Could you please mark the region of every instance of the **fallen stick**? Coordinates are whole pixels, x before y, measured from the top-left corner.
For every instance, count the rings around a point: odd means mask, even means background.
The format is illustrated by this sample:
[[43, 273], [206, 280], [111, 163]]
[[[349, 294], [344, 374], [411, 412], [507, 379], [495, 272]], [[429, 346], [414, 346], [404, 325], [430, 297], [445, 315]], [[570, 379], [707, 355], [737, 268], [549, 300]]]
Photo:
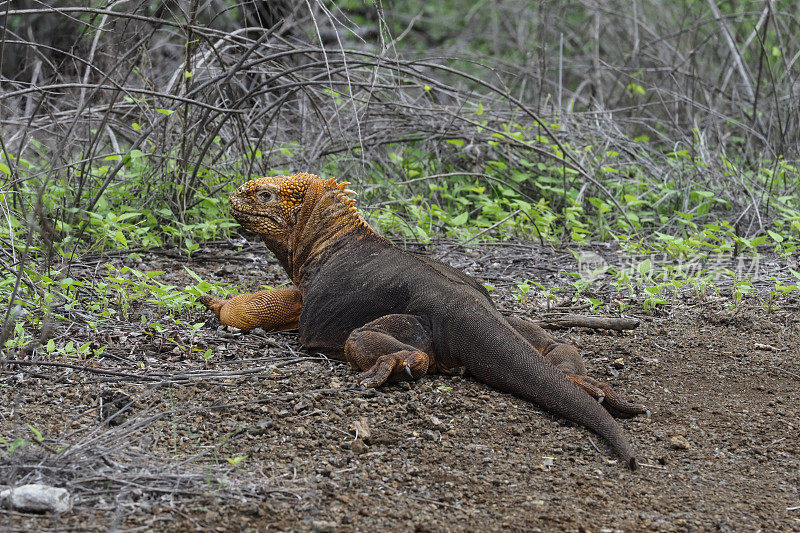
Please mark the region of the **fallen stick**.
[[581, 327], [595, 329], [601, 329], [621, 331], [634, 329], [638, 327], [639, 323], [639, 319], [627, 318], [599, 317], [569, 314], [554, 317], [546, 318], [534, 322], [543, 328], [554, 329], [574, 327]]

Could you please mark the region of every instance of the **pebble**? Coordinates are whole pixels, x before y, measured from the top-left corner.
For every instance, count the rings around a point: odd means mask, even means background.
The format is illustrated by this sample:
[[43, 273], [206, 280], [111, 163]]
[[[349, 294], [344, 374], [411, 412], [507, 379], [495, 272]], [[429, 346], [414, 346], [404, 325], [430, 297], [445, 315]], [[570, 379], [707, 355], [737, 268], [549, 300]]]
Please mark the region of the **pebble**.
[[48, 512], [61, 514], [70, 511], [72, 507], [72, 497], [67, 489], [38, 484], [28, 484], [0, 492], [0, 501], [12, 509], [20, 512], [43, 513]]
[[361, 455], [367, 451], [367, 448], [364, 442], [360, 438], [354, 440], [350, 445], [352, 452], [357, 455]]
[[670, 438], [670, 447], [677, 450], [688, 450], [691, 446], [689, 442], [685, 437], [680, 435], [677, 435]]
[[439, 440], [439, 439], [436, 433], [428, 429], [422, 432], [422, 436], [426, 439], [430, 441], [435, 441]]
[[355, 431], [358, 438], [368, 443], [372, 435], [367, 418], [362, 417], [354, 422], [353, 426]]
[[313, 531], [316, 533], [327, 533], [332, 532], [336, 530], [336, 524], [332, 522], [326, 521], [313, 521], [312, 524]]
[[267, 433], [267, 430], [273, 426], [273, 421], [269, 418], [263, 418], [255, 424], [249, 428], [248, 427], [248, 432], [252, 435], [258, 436]]
[[[124, 422], [131, 413], [132, 409], [128, 404], [133, 401], [130, 396], [119, 390], [104, 390], [100, 396], [101, 408], [100, 413], [101, 421], [107, 420], [109, 425], [118, 425]], [[126, 413], [119, 412], [127, 406]]]
[[307, 399], [304, 398], [295, 404], [293, 407], [294, 412], [299, 412], [309, 408], [311, 406], [311, 402]]

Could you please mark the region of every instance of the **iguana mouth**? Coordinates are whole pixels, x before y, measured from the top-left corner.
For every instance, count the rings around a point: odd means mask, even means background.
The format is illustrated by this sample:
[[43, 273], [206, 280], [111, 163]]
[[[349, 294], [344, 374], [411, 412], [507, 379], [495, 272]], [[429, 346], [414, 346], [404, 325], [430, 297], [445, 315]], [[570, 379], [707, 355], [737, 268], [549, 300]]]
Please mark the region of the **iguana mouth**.
[[252, 219], [254, 216], [251, 214], [231, 206], [230, 209], [231, 214], [237, 221], [242, 222]]
[[231, 206], [230, 210], [232, 215], [236, 220], [241, 221], [246, 220], [261, 219], [266, 218], [277, 224], [278, 220], [272, 216], [266, 214], [254, 213], [247, 211], [241, 210], [235, 207]]

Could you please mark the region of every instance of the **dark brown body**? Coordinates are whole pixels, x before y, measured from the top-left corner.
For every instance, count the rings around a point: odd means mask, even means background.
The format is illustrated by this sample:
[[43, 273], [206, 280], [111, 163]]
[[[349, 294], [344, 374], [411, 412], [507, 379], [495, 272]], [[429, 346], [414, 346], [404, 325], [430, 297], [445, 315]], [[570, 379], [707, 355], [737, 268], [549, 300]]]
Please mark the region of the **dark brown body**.
[[303, 304], [299, 325], [301, 341], [309, 350], [325, 353], [334, 358], [343, 359], [345, 343], [351, 332], [383, 316], [395, 314], [412, 315], [430, 332], [436, 370], [444, 372], [463, 365], [478, 379], [500, 390], [519, 395], [552, 412], [591, 428], [607, 438], [627, 462], [633, 460], [633, 451], [616, 422], [603, 407], [546, 360], [498, 311], [484, 287], [458, 270], [435, 260], [408, 253], [380, 239], [367, 235], [333, 247], [337, 250], [319, 262], [313, 276], [308, 276], [301, 285]]

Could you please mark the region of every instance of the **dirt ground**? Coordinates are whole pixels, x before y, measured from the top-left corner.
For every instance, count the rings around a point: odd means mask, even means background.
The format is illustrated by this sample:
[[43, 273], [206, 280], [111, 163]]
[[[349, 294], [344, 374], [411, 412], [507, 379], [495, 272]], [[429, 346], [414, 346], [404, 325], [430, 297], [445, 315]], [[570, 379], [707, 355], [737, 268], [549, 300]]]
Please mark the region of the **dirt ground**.
[[[648, 406], [652, 416], [621, 421], [638, 452], [641, 468], [633, 473], [617, 463], [609, 447], [590, 431], [547, 414], [525, 401], [495, 391], [467, 376], [434, 376], [372, 390], [358, 390], [349, 366], [304, 352], [294, 332], [241, 334], [224, 330], [200, 309], [172, 317], [152, 304], [137, 302], [130, 317], [91, 329], [77, 309], [74, 323], [55, 323], [55, 342], [92, 340], [108, 347], [100, 357], [83, 361], [27, 354], [21, 364], [0, 365], [0, 435], [9, 443], [20, 437], [28, 443], [10, 453], [0, 448], [0, 486], [40, 482], [68, 488], [74, 496], [73, 511], [62, 516], [38, 516], [0, 509], [0, 529], [11, 531], [46, 530], [117, 530], [454, 531], [642, 531], [800, 531], [800, 317], [797, 299], [778, 302], [782, 308], [769, 314], [754, 293], [736, 307], [726, 292], [681, 298], [652, 314], [600, 282], [588, 295], [618, 310], [615, 300], [632, 305], [624, 313], [642, 320], [638, 329], [618, 335], [578, 329], [553, 333], [579, 346], [591, 374], [610, 383], [621, 393]], [[494, 286], [493, 296], [503, 310], [535, 318], [547, 311], [542, 298], [518, 299], [517, 281], [530, 278], [548, 287], [569, 285], [577, 268], [572, 253], [543, 250], [538, 244], [485, 245], [463, 250], [442, 242], [429, 251]], [[70, 272], [77, 279], [95, 279], [105, 262], [167, 272], [157, 279], [182, 287], [194, 283], [182, 266], [186, 265], [206, 280], [238, 283], [249, 289], [286, 280], [263, 246], [240, 242], [208, 244], [189, 261], [173, 252], [146, 252], [137, 257], [86, 258]], [[197, 352], [189, 358], [179, 346], [193, 343], [214, 355], [207, 363]], [[560, 311], [588, 313], [581, 298]], [[206, 321], [194, 340], [188, 324]], [[165, 328], [161, 333], [142, 325], [155, 320]], [[613, 258], [613, 253], [600, 246], [596, 253]], [[762, 268], [782, 269], [778, 262]]]

